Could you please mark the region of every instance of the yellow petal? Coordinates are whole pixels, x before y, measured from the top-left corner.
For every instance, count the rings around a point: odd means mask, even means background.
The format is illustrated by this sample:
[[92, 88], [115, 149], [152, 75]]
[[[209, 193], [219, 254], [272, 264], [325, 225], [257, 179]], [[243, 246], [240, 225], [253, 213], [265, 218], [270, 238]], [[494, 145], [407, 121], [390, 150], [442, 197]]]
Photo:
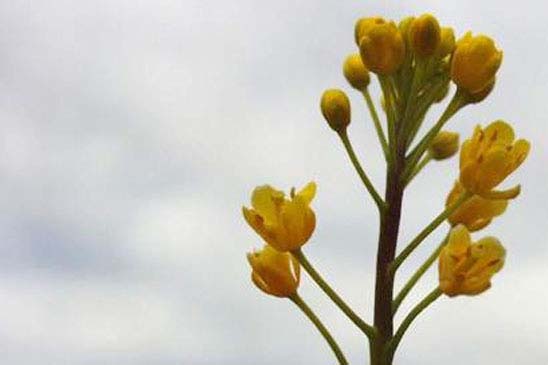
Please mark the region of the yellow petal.
[[299, 248], [308, 241], [314, 229], [314, 226], [310, 227], [310, 218], [315, 216], [314, 214], [303, 201], [297, 199], [284, 204], [281, 213], [281, 217], [282, 225], [286, 234], [286, 239], [283, 245], [283, 251], [291, 251]]
[[245, 219], [252, 229], [264, 239], [267, 243], [271, 243], [275, 241], [276, 237], [274, 227], [269, 227], [265, 226], [263, 217], [259, 215], [255, 210], [249, 209], [245, 207], [242, 207], [242, 211]]
[[516, 197], [520, 194], [521, 190], [521, 185], [517, 185], [509, 189], [503, 190], [492, 190], [482, 194], [481, 196], [486, 199], [491, 200], [498, 200], [505, 199], [505, 200], [517, 198]]
[[314, 199], [316, 193], [317, 187], [316, 183], [314, 182], [310, 182], [302, 188], [297, 194], [297, 196], [301, 198], [307, 205]]
[[476, 178], [477, 180], [477, 192], [487, 192], [495, 187], [506, 178], [506, 173], [508, 161], [508, 153], [506, 149], [502, 147], [493, 147], [486, 153], [479, 165]]
[[475, 220], [467, 224], [466, 225], [469, 230], [469, 231], [474, 232], [480, 230], [484, 228], [491, 223], [492, 219], [489, 219], [482, 218]]
[[469, 138], [468, 140], [464, 141], [461, 147], [460, 158], [460, 166], [464, 166], [469, 161], [471, 153], [472, 146], [472, 142]]
[[512, 162], [509, 164], [511, 170], [507, 173], [510, 173], [519, 167], [524, 160], [525, 160], [529, 153], [530, 149], [530, 143], [526, 140], [520, 139], [515, 142], [510, 152], [510, 158]]
[[255, 188], [252, 194], [252, 206], [264, 220], [266, 225], [272, 225], [277, 223], [279, 206], [283, 203], [284, 197], [284, 193], [275, 189], [268, 185], [263, 185]]
[[461, 165], [460, 174], [459, 180], [465, 188], [467, 190], [474, 193], [478, 193], [478, 181], [477, 177], [478, 173], [478, 164], [474, 161], [465, 164], [465, 166]]
[[507, 145], [511, 144], [514, 140], [515, 136], [513, 129], [509, 124], [501, 120], [497, 120], [488, 125], [485, 129], [485, 133], [486, 139], [493, 143], [498, 143]]
[[465, 255], [471, 243], [471, 237], [469, 232], [464, 225], [458, 225], [452, 229], [450, 233], [448, 242], [446, 247], [448, 252], [451, 256], [458, 257]]

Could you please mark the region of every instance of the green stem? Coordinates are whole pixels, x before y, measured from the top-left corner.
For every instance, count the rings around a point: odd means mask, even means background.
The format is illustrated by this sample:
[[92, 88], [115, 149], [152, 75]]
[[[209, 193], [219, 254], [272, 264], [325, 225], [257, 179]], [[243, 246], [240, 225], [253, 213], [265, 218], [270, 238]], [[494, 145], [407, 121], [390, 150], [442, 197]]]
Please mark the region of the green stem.
[[315, 326], [324, 338], [335, 355], [340, 365], [348, 365], [348, 362], [345, 357], [342, 351], [337, 343], [330, 333], [313, 311], [297, 293], [288, 298], [296, 304], [307, 317]]
[[391, 89], [388, 84], [388, 79], [384, 76], [379, 75], [378, 78], [384, 97], [386, 113], [387, 117], [388, 133], [389, 162], [393, 162], [396, 156], [396, 117], [394, 108], [395, 102], [395, 95], [391, 94]]
[[405, 182], [406, 187], [422, 170], [432, 159], [431, 155], [430, 154], [426, 154], [420, 162], [418, 163], [413, 172], [407, 179]]
[[344, 301], [329, 285], [315, 269], [300, 249], [299, 249], [291, 252], [294, 257], [298, 260], [301, 265], [307, 272], [310, 276], [322, 290], [355, 325], [362, 330], [362, 332], [370, 338], [374, 337], [376, 332], [374, 328], [361, 319]]
[[404, 178], [407, 178], [412, 172], [420, 159], [430, 144], [432, 140], [438, 133], [444, 125], [465, 103], [461, 93], [457, 90], [453, 98], [437, 122], [423, 138], [410, 154], [407, 159], [407, 168], [404, 174]]
[[365, 172], [361, 166], [348, 137], [346, 131], [342, 131], [339, 135], [344, 146], [354, 167], [367, 190], [374, 200], [378, 208], [381, 213], [385, 208], [385, 203], [377, 192], [375, 188]]
[[389, 359], [392, 359], [397, 348], [403, 336], [410, 325], [418, 315], [437, 299], [441, 296], [442, 292], [437, 286], [433, 291], [428, 294], [425, 298], [414, 307], [403, 321], [393, 338], [389, 343], [385, 351]]
[[403, 136], [407, 135], [408, 131], [412, 126], [412, 121], [410, 118], [411, 110], [416, 107], [415, 102], [419, 90], [422, 83], [425, 70], [428, 62], [422, 58], [416, 59], [416, 64], [415, 71], [412, 78], [411, 88], [405, 105], [405, 109], [403, 117], [403, 122], [400, 128], [403, 128]]
[[388, 146], [380, 120], [368, 89], [366, 88], [362, 93], [365, 99], [372, 119], [375, 127], [378, 138], [380, 142], [386, 159], [388, 159], [388, 152], [389, 154]]
[[397, 295], [392, 304], [392, 311], [394, 315], [401, 304], [408, 294], [424, 274], [432, 265], [437, 259], [442, 249], [445, 245], [447, 241], [447, 236], [438, 246], [434, 251], [417, 270]]
[[468, 192], [463, 192], [460, 196], [453, 204], [448, 207], [441, 213], [427, 226], [415, 237], [395, 259], [391, 265], [390, 270], [393, 275], [398, 268], [404, 261], [420, 244], [429, 234], [433, 231], [448, 217], [466, 201], [471, 198], [472, 194]]
[[409, 132], [406, 136], [406, 148], [410, 146], [414, 140], [417, 133], [421, 126], [427, 112], [434, 102], [435, 98], [448, 83], [448, 76], [444, 75], [428, 86], [424, 93], [417, 102], [417, 106], [415, 107], [415, 111], [412, 115], [413, 125]]

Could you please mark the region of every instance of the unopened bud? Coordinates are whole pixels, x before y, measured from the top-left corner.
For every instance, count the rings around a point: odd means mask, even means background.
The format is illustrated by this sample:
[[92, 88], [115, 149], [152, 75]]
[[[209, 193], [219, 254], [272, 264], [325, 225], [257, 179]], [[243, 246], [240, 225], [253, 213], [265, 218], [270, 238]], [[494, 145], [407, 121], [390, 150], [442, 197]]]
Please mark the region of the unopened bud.
[[466, 99], [469, 103], [474, 104], [482, 102], [482, 101], [488, 97], [494, 88], [497, 79], [493, 79], [493, 80], [487, 87], [480, 91], [476, 93], [472, 94], [468, 93], [466, 96]]
[[438, 22], [436, 18], [429, 14], [424, 14], [413, 21], [409, 29], [410, 45], [415, 54], [420, 57], [427, 57], [432, 55], [437, 49], [440, 43], [441, 35], [440, 37], [441, 30]]
[[363, 33], [360, 42], [360, 55], [365, 66], [372, 72], [382, 75], [390, 75], [397, 71], [405, 59], [405, 44], [399, 30], [392, 21], [389, 23], [375, 24], [369, 27]]
[[455, 38], [453, 29], [449, 27], [442, 27], [440, 35], [440, 43], [436, 51], [436, 56], [440, 58], [444, 58], [449, 55], [454, 51], [455, 47]]
[[322, 114], [332, 129], [338, 133], [344, 132], [349, 124], [350, 124], [351, 116], [350, 102], [347, 96], [342, 90], [336, 89], [328, 89], [322, 94], [320, 106]]
[[471, 94], [477, 93], [485, 89], [494, 80], [496, 73], [502, 62], [502, 52], [496, 48], [494, 41], [490, 38], [484, 35], [472, 36], [472, 32], [469, 32], [457, 42], [455, 50], [453, 53], [451, 69], [451, 77], [457, 86], [465, 90]]
[[362, 37], [367, 30], [371, 27], [377, 24], [382, 24], [387, 22], [382, 18], [380, 17], [369, 17], [365, 18], [359, 18], [355, 25], [355, 35], [354, 33], [356, 45], [359, 46]]
[[343, 72], [345, 77], [351, 86], [357, 90], [362, 91], [366, 89], [370, 82], [369, 72], [365, 66], [359, 54], [353, 54], [347, 57], [343, 65]]
[[454, 132], [445, 131], [441, 131], [434, 138], [431, 143], [428, 150], [431, 157], [435, 160], [443, 160], [451, 157], [457, 153], [459, 149], [459, 134]]
[[398, 23], [398, 27], [406, 45], [406, 46], [410, 46], [409, 35], [409, 30], [411, 26], [415, 19], [412, 15], [401, 20], [399, 24]]

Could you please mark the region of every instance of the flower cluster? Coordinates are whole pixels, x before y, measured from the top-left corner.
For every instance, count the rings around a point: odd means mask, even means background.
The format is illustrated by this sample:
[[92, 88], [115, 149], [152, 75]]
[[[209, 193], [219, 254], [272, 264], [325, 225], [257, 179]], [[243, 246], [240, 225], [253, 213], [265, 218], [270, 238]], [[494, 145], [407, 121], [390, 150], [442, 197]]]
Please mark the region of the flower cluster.
[[242, 211], [246, 221], [267, 243], [261, 251], [248, 254], [248, 259], [253, 269], [253, 282], [266, 293], [281, 297], [288, 297], [295, 293], [299, 283], [299, 265], [288, 252], [297, 250], [309, 240], [315, 228], [315, 215], [310, 206], [316, 192], [316, 186], [315, 182], [310, 182], [303, 189], [296, 193], [294, 188], [290, 193], [290, 200], [286, 197], [284, 193], [268, 185], [260, 186], [253, 191], [251, 201], [252, 209], [243, 207]]
[[[375, 294], [374, 323], [369, 324], [353, 311], [322, 277], [304, 255], [301, 247], [312, 237], [316, 224], [316, 216], [310, 205], [316, 193], [316, 184], [312, 182], [297, 192], [293, 188], [288, 196], [267, 184], [254, 189], [251, 198], [251, 208], [242, 208], [247, 223], [266, 243], [262, 250], [247, 254], [252, 270], [252, 280], [259, 289], [268, 294], [289, 299], [297, 304], [322, 334], [341, 364], [348, 364], [341, 349], [322, 323], [297, 293], [301, 266], [333, 302], [369, 339], [372, 365], [391, 365], [398, 345], [413, 320], [429, 305], [444, 293], [447, 297], [479, 295], [490, 287], [492, 278], [504, 265], [506, 250], [496, 237], [485, 237], [473, 242], [471, 233], [481, 230], [506, 211], [510, 201], [516, 198], [521, 190], [520, 184], [503, 190], [498, 186], [525, 161], [530, 149], [529, 141], [516, 138], [512, 126], [501, 120], [494, 121], [484, 128], [478, 125], [461, 146], [459, 133], [443, 129], [449, 120], [462, 108], [480, 103], [489, 96], [495, 86], [496, 76], [502, 62], [502, 53], [490, 37], [467, 32], [457, 40], [453, 28], [442, 26], [431, 13], [416, 17], [406, 17], [398, 23], [379, 17], [360, 18], [355, 24], [354, 41], [358, 49], [343, 60], [342, 74], [350, 86], [364, 97], [386, 164], [386, 182], [384, 198], [380, 195], [355, 153], [350, 139], [351, 111], [350, 99], [342, 89], [330, 88], [320, 98], [320, 110], [329, 127], [338, 135], [361, 182], [379, 210], [379, 226]], [[458, 154], [460, 159], [458, 178], [446, 198], [444, 209], [405, 246], [399, 247], [398, 236], [404, 191], [413, 180], [430, 162], [446, 160]], [[450, 223], [446, 237], [409, 279], [395, 296], [394, 280], [398, 269], [415, 250], [444, 222]], [[415, 306], [395, 330], [394, 324], [395, 314], [403, 300], [425, 273], [437, 260], [439, 277], [434, 290]], [[385, 118], [380, 118], [369, 89], [374, 75], [378, 81], [382, 94], [379, 98]], [[442, 114], [429, 124], [430, 107], [443, 102], [450, 94], [454, 90]]]

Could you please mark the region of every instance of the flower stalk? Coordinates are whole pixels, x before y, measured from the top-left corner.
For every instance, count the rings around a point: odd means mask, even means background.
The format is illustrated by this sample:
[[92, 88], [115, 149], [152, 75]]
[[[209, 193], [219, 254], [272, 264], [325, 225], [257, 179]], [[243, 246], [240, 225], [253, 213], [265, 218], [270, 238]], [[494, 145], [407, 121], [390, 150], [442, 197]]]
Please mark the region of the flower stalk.
[[378, 209], [382, 212], [386, 207], [385, 203], [376, 190], [371, 181], [362, 167], [357, 157], [350, 141], [346, 132], [344, 131], [339, 134], [340, 138], [351, 161], [363, 184], [373, 199]]
[[[520, 193], [520, 185], [504, 189], [497, 188], [526, 158], [530, 149], [529, 141], [516, 138], [512, 126], [500, 119], [483, 128], [477, 125], [472, 136], [461, 145], [459, 132], [442, 130], [449, 120], [465, 105], [481, 103], [495, 87], [496, 73], [502, 61], [502, 53], [491, 38], [483, 35], [474, 36], [469, 32], [456, 42], [453, 29], [441, 26], [432, 14], [424, 14], [419, 17], [407, 17], [398, 24], [379, 17], [362, 18], [357, 21], [354, 36], [359, 52], [348, 55], [343, 63], [342, 72], [351, 87], [361, 93], [369, 111], [386, 163], [384, 196], [380, 195], [359, 160], [350, 141], [351, 109], [350, 99], [343, 90], [336, 88], [327, 89], [321, 96], [320, 110], [330, 129], [337, 133], [353, 166], [379, 212], [379, 225], [376, 260], [373, 323], [367, 324], [325, 280], [303, 253], [302, 246], [308, 242], [316, 227], [316, 216], [311, 204], [316, 192], [316, 184], [312, 181], [297, 192], [293, 187], [289, 195], [268, 185], [259, 186], [253, 191], [250, 208], [243, 208], [244, 217], [253, 230], [267, 243], [262, 250], [248, 254], [254, 284], [267, 295], [291, 299], [320, 331], [341, 364], [348, 364], [340, 348], [320, 320], [297, 294], [301, 266], [316, 284], [368, 339], [370, 350], [370, 365], [392, 365], [395, 353], [404, 335], [414, 320], [440, 296], [477, 295], [489, 289], [493, 278], [504, 266], [506, 249], [496, 237], [485, 237], [475, 242], [470, 234], [487, 226], [494, 218], [503, 214], [510, 200], [515, 199]], [[402, 249], [397, 246], [405, 191], [411, 181], [432, 161], [440, 162], [458, 155], [459, 160], [458, 178], [445, 201], [445, 208]], [[422, 263], [394, 297], [394, 286], [396, 271], [416, 249], [446, 220], [451, 227], [446, 237]], [[394, 323], [394, 316], [410, 292], [436, 260], [438, 264], [438, 282], [435, 288], [410, 311], [400, 324]], [[368, 87], [372, 80], [370, 73], [375, 73], [380, 86], [386, 123], [382, 124]], [[427, 128], [429, 111], [434, 104], [443, 102], [449, 93], [451, 81], [457, 88], [438, 119]], [[426, 128], [423, 138], [414, 141], [421, 128]]]
[[314, 325], [318, 330], [322, 336], [326, 341], [336, 357], [340, 365], [348, 365], [348, 361], [336, 341], [325, 326], [317, 316], [301, 297], [297, 294], [290, 296], [289, 298], [306, 316]]
[[369, 325], [353, 311], [337, 293], [323, 278], [320, 274], [308, 260], [302, 250], [296, 250], [292, 252], [292, 254], [319, 287], [364, 334], [370, 338], [375, 337], [375, 329]]

